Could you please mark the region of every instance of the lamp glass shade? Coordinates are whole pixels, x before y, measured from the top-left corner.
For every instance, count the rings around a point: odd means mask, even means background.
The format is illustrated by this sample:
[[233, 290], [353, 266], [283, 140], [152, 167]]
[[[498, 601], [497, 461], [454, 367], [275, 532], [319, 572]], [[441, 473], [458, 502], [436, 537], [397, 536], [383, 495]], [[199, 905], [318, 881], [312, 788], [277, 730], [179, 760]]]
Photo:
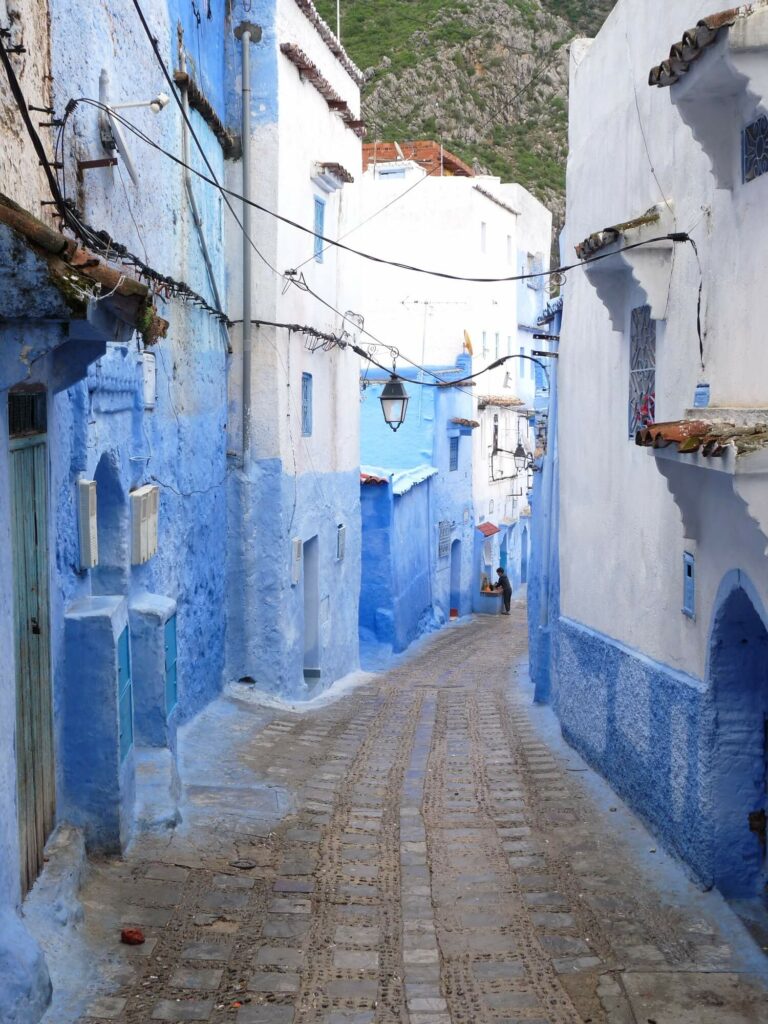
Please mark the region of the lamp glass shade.
[[519, 442], [514, 452], [514, 461], [517, 469], [521, 469], [525, 467], [527, 460], [527, 454], [521, 442]]
[[409, 397], [401, 381], [392, 376], [383, 388], [380, 398], [384, 419], [394, 432], [405, 421], [405, 418]]

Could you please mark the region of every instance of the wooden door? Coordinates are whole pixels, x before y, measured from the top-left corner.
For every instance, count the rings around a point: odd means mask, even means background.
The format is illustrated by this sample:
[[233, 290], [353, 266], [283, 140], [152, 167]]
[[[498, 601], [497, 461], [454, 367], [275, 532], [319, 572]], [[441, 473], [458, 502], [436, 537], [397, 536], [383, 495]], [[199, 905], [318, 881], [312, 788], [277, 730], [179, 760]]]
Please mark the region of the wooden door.
[[16, 656], [16, 740], [18, 815], [21, 862], [21, 885], [23, 894], [29, 890], [42, 869], [44, 845], [53, 827], [55, 811], [55, 791], [50, 662], [47, 486], [48, 472], [45, 415], [45, 393], [13, 393], [9, 397], [12, 538], [14, 583], [14, 608]]

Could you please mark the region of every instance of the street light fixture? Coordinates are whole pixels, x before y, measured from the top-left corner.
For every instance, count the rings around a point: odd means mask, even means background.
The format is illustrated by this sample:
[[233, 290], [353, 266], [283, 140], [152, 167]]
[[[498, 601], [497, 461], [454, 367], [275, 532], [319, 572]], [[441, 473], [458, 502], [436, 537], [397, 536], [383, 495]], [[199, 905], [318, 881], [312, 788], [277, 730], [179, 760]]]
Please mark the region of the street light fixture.
[[393, 373], [388, 381], [384, 386], [380, 398], [385, 421], [395, 433], [405, 420], [407, 406], [409, 401], [409, 397], [402, 383]]
[[519, 441], [514, 453], [514, 459], [515, 465], [518, 470], [528, 469], [532, 467], [534, 460], [532, 455], [526, 451], [521, 442]]

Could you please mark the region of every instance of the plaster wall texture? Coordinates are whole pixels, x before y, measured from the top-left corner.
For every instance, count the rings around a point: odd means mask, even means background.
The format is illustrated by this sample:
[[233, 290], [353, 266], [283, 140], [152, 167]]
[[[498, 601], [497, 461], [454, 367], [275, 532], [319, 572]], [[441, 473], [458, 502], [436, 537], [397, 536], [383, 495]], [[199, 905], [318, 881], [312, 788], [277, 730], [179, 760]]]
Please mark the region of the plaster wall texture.
[[[360, 524], [357, 359], [347, 350], [308, 352], [303, 336], [267, 325], [253, 328], [253, 374], [250, 382], [252, 441], [249, 461], [233, 473], [228, 510], [237, 538], [229, 559], [229, 592], [235, 596], [230, 613], [227, 675], [231, 678], [252, 677], [264, 688], [298, 698], [358, 668], [357, 614], [360, 566]], [[344, 217], [354, 217], [349, 185], [327, 193], [312, 178], [315, 163], [339, 163], [357, 180], [361, 164], [360, 140], [280, 50], [284, 42], [300, 47], [356, 114], [359, 110], [359, 88], [293, 0], [274, 3], [253, 4], [247, 18], [262, 26], [261, 42], [252, 46], [253, 199], [274, 211], [312, 229], [316, 197], [325, 202], [325, 232], [330, 238], [339, 235]], [[355, 275], [331, 248], [314, 260], [314, 237], [264, 214], [254, 213], [253, 232], [263, 259], [254, 253], [251, 279], [254, 318], [307, 325], [338, 334], [343, 320], [309, 293], [287, 283], [282, 273], [299, 267], [309, 287], [340, 312], [357, 308]], [[303, 569], [297, 584], [292, 583], [292, 546], [309, 542], [318, 537], [320, 682], [304, 680], [305, 601]], [[242, 451], [242, 337], [236, 336], [229, 395], [230, 449]], [[311, 375], [312, 415], [311, 431], [302, 430], [302, 374]], [[234, 275], [229, 296], [233, 308], [242, 308], [242, 282]], [[231, 265], [240, 266], [242, 242], [231, 232]], [[345, 554], [337, 560], [337, 529], [345, 526]], [[229, 117], [240, 118], [240, 97], [230, 94]], [[233, 83], [240, 74], [240, 52], [232, 49]]]
[[[26, 52], [10, 58], [27, 101], [35, 106], [48, 107], [50, 103], [50, 44], [48, 26], [48, 0], [0, 0], [0, 27], [11, 29], [11, 35], [8, 41], [11, 45], [24, 45]], [[15, 102], [11, 94], [5, 72], [0, 77], [0, 132], [5, 142], [0, 152], [0, 192], [15, 198], [21, 205], [46, 221], [46, 208], [40, 206], [40, 201], [49, 198], [45, 175], [37, 156], [27, 142], [26, 130], [14, 114]]]
[[[49, 315], [64, 321], [68, 311], [41, 308], [40, 268], [24, 258], [21, 285], [0, 298], [0, 308], [15, 320], [2, 331], [0, 389], [27, 378], [49, 388], [48, 408], [51, 640], [56, 766], [60, 818], [86, 796], [80, 776], [69, 786], [64, 777], [65, 751], [74, 744], [83, 753], [81, 723], [67, 724], [77, 700], [82, 700], [80, 653], [65, 650], [64, 614], [73, 602], [112, 592], [125, 596], [148, 590], [178, 600], [180, 717], [190, 717], [219, 689], [223, 664], [225, 540], [226, 365], [220, 328], [201, 311], [157, 297], [158, 311], [170, 321], [169, 337], [156, 347], [157, 393], [152, 409], [145, 408], [141, 370], [142, 354], [135, 338], [113, 345], [67, 341], [67, 323], [39, 325], [34, 318]], [[140, 182], [135, 186], [123, 167], [86, 172], [82, 186], [77, 181], [75, 160], [103, 157], [96, 110], [81, 104], [73, 116], [64, 144], [66, 186], [93, 227], [106, 230], [161, 272], [183, 280], [210, 298], [211, 292], [178, 170], [166, 159], [128, 136]], [[59, 114], [71, 97], [98, 97], [100, 68], [110, 71], [112, 101], [147, 99], [167, 87], [130, 3], [84, 3], [62, 0], [51, 11], [52, 100]], [[0, 744], [0, 913], [14, 913], [19, 900], [16, 784], [13, 739], [16, 714], [9, 530], [6, 391], [0, 395], [0, 468], [6, 483], [0, 497], [2, 584], [0, 591], [0, 636], [9, 655], [1, 667], [0, 729], [9, 742]], [[197, 29], [189, 4], [150, 4], [147, 13], [169, 67], [177, 67], [176, 31], [179, 18], [196, 53], [187, 63], [215, 105], [225, 106], [222, 15]], [[36, 1020], [47, 997], [43, 963], [35, 960], [33, 944], [19, 936], [7, 920], [0, 933], [12, 940], [19, 953], [13, 970], [0, 969], [0, 1004], [8, 1020]], [[34, 155], [10, 106], [5, 106], [0, 151], [13, 155], [13, 173], [2, 163], [1, 189], [35, 215], [43, 192]], [[153, 482], [161, 485], [159, 553], [144, 566], [129, 566], [127, 494], [138, 485]], [[40, 104], [48, 55], [44, 4], [7, 5], [22, 22], [28, 54], [17, 62], [27, 100]], [[102, 565], [92, 572], [81, 572], [76, 510], [76, 482], [79, 476], [100, 481]], [[172, 152], [181, 153], [180, 113], [172, 103], [157, 117], [142, 108], [126, 115]], [[222, 222], [219, 197], [200, 182], [194, 184], [209, 246], [223, 289]], [[190, 116], [215, 168], [224, 172], [220, 146], [195, 112]], [[131, 785], [122, 785], [123, 840], [130, 825]], [[102, 802], [108, 795], [106, 787], [96, 795]]]
[[[750, 722], [762, 717], [752, 698], [763, 691], [761, 669], [744, 664], [736, 707], [722, 704], [723, 669], [716, 652], [746, 635], [745, 611], [720, 615], [735, 590], [745, 590], [755, 618], [766, 621], [765, 537], [757, 512], [738, 495], [730, 473], [658, 459], [627, 437], [630, 311], [648, 300], [638, 281], [627, 281], [623, 330], [617, 330], [584, 271], [569, 275], [559, 362], [560, 568], [561, 619], [554, 639], [554, 696], [565, 734], [653, 824], [666, 843], [682, 855], [699, 877], [737, 892], [753, 852], [740, 845], [741, 874], [718, 859], [734, 840], [722, 818], [734, 804], [740, 824], [739, 844], [759, 842], [747, 828], [747, 814], [758, 806], [747, 780], [763, 774], [763, 738], [750, 737], [749, 764], [728, 760], [727, 744], [746, 744]], [[768, 177], [740, 183], [741, 128], [757, 116], [756, 98], [747, 92], [732, 110], [697, 92], [697, 78], [718, 52], [704, 51], [685, 84], [689, 97], [717, 128], [717, 141], [706, 153], [682, 119], [673, 90], [648, 88], [647, 73], [710, 7], [692, 0], [673, 5], [619, 1], [596, 41], [573, 46], [566, 252], [592, 232], [640, 215], [654, 205], [669, 203], [673, 228], [690, 232], [698, 244], [702, 279], [703, 367], [696, 328], [699, 264], [691, 246], [677, 246], [670, 260], [668, 296], [656, 325], [656, 421], [683, 418], [700, 380], [711, 385], [711, 414], [733, 407], [766, 408], [766, 354], [757, 333], [768, 299], [759, 284], [766, 256], [763, 225]], [[696, 558], [696, 617], [683, 615], [683, 552]], [[734, 171], [734, 188], [717, 188], [711, 159]], [[685, 526], [672, 492], [692, 497]], [[731, 763], [731, 787], [718, 788], [718, 770]], [[605, 139], [610, 139], [611, 159], [605, 160]]]
[[[645, 84], [648, 69], [662, 58], [684, 29], [710, 11], [705, 3], [685, 1], [672, 7], [645, 2], [639, 22], [637, 4], [619, 3], [591, 47], [576, 48], [573, 62], [566, 251], [596, 229], [634, 217], [668, 198], [679, 230], [691, 230], [699, 246], [703, 275], [704, 370], [699, 359], [696, 319], [699, 269], [691, 246], [676, 246], [665, 320], [657, 323], [656, 420], [679, 419], [691, 405], [698, 380], [709, 382], [713, 407], [766, 407], [765, 348], [756, 342], [755, 326], [762, 321], [766, 296], [759, 284], [766, 249], [761, 225], [768, 181], [765, 177], [729, 190], [716, 188], [709, 161], [671, 101], [669, 89], [651, 89]], [[562, 613], [693, 676], [704, 677], [714, 597], [725, 572], [737, 565], [764, 581], [763, 542], [741, 503], [715, 472], [698, 473], [701, 508], [697, 532], [697, 619], [682, 616], [682, 552], [688, 549], [678, 511], [653, 457], [627, 439], [629, 334], [613, 331], [606, 311], [583, 272], [570, 275], [564, 316], [561, 379], [562, 511], [560, 545], [570, 555], [562, 567]], [[599, 460], [584, 435], [584, 408], [600, 407]], [[721, 138], [736, 167], [740, 159], [741, 122], [735, 118]], [[627, 298], [626, 313], [645, 300], [637, 290]], [[605, 160], [598, 139], [611, 138], [612, 160]], [[644, 129], [656, 177], [652, 174], [642, 135]], [[598, 553], [602, 572], [591, 571]], [[714, 54], [704, 52], [701, 66]]]

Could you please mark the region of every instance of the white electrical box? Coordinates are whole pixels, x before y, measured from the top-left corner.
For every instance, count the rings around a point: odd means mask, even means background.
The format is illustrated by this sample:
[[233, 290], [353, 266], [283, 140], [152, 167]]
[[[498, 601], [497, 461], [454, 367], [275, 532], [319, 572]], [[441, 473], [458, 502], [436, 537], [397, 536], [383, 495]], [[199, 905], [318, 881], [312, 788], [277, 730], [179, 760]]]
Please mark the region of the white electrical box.
[[302, 561], [303, 555], [303, 543], [301, 538], [294, 538], [291, 543], [292, 545], [292, 555], [291, 559], [292, 567], [291, 580], [293, 585], [298, 584], [301, 576]]
[[143, 564], [156, 554], [158, 545], [159, 488], [155, 485], [146, 485], [137, 489], [130, 494], [131, 503], [132, 565]]
[[155, 354], [144, 351], [141, 358], [144, 407], [147, 409], [154, 409], [157, 397], [157, 372]]
[[78, 522], [81, 569], [89, 569], [98, 565], [97, 501], [96, 481], [81, 479], [77, 481]]

